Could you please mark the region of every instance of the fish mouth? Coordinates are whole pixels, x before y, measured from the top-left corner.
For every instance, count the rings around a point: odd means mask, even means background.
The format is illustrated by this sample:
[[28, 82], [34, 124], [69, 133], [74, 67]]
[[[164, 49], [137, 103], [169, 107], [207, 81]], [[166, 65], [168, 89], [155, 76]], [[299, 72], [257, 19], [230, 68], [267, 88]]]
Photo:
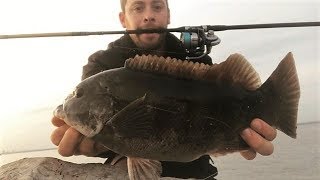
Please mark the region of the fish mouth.
[[63, 104], [62, 104], [58, 106], [57, 106], [53, 113], [54, 116], [60, 119], [64, 120], [66, 116], [65, 111], [63, 109]]
[[[62, 105], [59, 105], [54, 112], [55, 116], [63, 120], [66, 124], [75, 129], [87, 137], [92, 137], [99, 133], [103, 128], [106, 121], [112, 117], [113, 113], [112, 106], [113, 108], [113, 102], [110, 97], [106, 97], [105, 98], [106, 94], [99, 94], [96, 89], [92, 88], [93, 93], [98, 97], [92, 97], [91, 95], [83, 94], [79, 97], [74, 93], [69, 94], [65, 99]], [[82, 86], [78, 85], [76, 89], [84, 89], [90, 92], [90, 88], [86, 86]]]
[[83, 122], [87, 122], [82, 120], [86, 119], [88, 123], [89, 122], [93, 122], [89, 119], [89, 113], [87, 112], [88, 113], [76, 114], [78, 115], [67, 114], [64, 110], [62, 103], [61, 105], [57, 106], [53, 113], [54, 116], [64, 121], [66, 124], [75, 129], [85, 136], [88, 137], [92, 137], [99, 133], [103, 127], [103, 123], [98, 123], [93, 126], [88, 125], [90, 124], [80, 123]]

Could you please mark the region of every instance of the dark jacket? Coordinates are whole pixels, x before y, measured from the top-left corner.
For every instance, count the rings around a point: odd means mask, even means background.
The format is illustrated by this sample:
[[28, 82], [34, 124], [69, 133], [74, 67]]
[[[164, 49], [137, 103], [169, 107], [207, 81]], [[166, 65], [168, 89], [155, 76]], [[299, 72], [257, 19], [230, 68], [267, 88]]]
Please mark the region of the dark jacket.
[[[115, 68], [123, 67], [126, 59], [131, 58], [138, 54], [139, 55], [145, 54], [160, 55], [166, 57], [170, 57], [180, 59], [185, 59], [187, 55], [182, 43], [172, 34], [168, 33], [166, 37], [165, 51], [160, 51], [144, 50], [139, 48], [134, 44], [129, 35], [124, 35], [119, 39], [109, 44], [108, 49], [98, 51], [90, 56], [87, 64], [83, 68], [82, 80], [102, 71]], [[194, 161], [186, 163], [174, 162], [162, 162], [162, 167], [163, 169], [162, 176], [184, 178], [205, 178], [213, 174], [217, 174], [217, 169], [209, 163], [210, 157], [206, 155]], [[110, 151], [100, 155], [100, 157], [107, 157], [108, 159], [106, 163], [111, 162], [112, 159], [116, 154]], [[211, 58], [209, 56], [205, 56], [205, 57], [196, 61], [207, 64], [212, 64]]]
[[[83, 68], [82, 80], [102, 71], [115, 68], [123, 67], [126, 59], [134, 57], [136, 55], [149, 54], [156, 55], [160, 55], [164, 57], [171, 57], [179, 59], [186, 59], [187, 54], [183, 45], [175, 36], [171, 34], [167, 34], [166, 38], [165, 51], [160, 51], [144, 50], [139, 48], [134, 44], [129, 35], [124, 35], [119, 39], [115, 41], [110, 43], [107, 50], [101, 50], [96, 52], [89, 57], [88, 62]], [[212, 60], [209, 56], [205, 56], [205, 57], [195, 61], [207, 64], [212, 64]]]

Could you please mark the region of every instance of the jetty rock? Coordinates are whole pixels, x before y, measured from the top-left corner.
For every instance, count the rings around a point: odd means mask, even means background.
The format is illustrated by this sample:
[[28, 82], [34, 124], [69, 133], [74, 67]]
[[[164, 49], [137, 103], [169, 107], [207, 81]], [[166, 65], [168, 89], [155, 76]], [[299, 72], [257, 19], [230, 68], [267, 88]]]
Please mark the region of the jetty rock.
[[[24, 158], [4, 165], [0, 167], [0, 180], [33, 180], [37, 179], [46, 180], [60, 180], [64, 179], [81, 180], [92, 180], [90, 179], [99, 180], [124, 180], [129, 179], [127, 170], [126, 161], [121, 162], [114, 165], [104, 164], [98, 163], [78, 164], [61, 160], [56, 158], [50, 157], [36, 157], [32, 158]], [[178, 178], [162, 177], [161, 180], [178, 180]]]

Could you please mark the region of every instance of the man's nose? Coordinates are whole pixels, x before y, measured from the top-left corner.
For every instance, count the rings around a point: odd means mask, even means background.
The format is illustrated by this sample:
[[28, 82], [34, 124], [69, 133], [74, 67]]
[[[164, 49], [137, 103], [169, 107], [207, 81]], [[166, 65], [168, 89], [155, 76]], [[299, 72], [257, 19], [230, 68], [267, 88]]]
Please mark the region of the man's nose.
[[143, 19], [144, 23], [156, 22], [155, 21], [155, 13], [151, 10], [153, 9], [149, 8], [145, 11], [144, 16], [144, 21]]

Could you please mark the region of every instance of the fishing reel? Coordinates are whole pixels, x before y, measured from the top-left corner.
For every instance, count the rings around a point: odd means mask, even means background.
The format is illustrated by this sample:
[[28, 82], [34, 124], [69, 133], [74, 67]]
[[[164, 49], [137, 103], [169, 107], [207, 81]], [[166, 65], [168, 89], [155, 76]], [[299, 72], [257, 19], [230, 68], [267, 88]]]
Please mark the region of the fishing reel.
[[212, 48], [212, 46], [218, 45], [221, 41], [219, 37], [214, 34], [214, 30], [208, 30], [208, 26], [199, 26], [195, 27], [186, 27], [186, 32], [182, 32], [180, 38], [180, 40], [183, 44], [186, 49], [186, 52], [191, 56], [189, 56], [185, 58], [189, 60], [196, 59], [200, 59], [207, 55], [211, 52]]

